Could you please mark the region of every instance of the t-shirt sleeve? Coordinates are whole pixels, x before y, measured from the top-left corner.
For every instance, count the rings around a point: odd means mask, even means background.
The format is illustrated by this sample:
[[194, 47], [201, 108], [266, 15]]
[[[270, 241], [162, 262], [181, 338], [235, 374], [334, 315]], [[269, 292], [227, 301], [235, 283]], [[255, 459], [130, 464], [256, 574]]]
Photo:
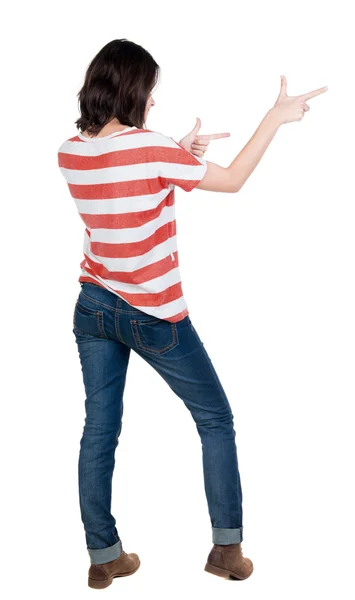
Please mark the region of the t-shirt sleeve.
[[155, 131], [151, 138], [151, 143], [148, 149], [148, 159], [151, 167], [156, 175], [164, 186], [170, 184], [179, 187], [188, 192], [195, 188], [205, 175], [207, 168], [207, 161], [203, 158], [195, 155], [188, 151], [172, 138]]

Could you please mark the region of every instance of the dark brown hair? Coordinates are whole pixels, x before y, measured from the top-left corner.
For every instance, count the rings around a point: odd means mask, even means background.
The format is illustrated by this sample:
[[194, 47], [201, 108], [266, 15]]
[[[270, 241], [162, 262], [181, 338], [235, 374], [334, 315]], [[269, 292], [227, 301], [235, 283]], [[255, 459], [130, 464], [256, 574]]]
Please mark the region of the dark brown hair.
[[112, 119], [116, 117], [121, 124], [141, 128], [145, 127], [144, 116], [146, 105], [149, 95], [158, 81], [160, 68], [149, 52], [142, 47], [124, 38], [111, 41], [102, 48], [90, 63], [86, 73], [83, 86], [77, 95], [79, 99], [79, 108], [81, 115], [75, 122], [78, 129], [96, 135]]

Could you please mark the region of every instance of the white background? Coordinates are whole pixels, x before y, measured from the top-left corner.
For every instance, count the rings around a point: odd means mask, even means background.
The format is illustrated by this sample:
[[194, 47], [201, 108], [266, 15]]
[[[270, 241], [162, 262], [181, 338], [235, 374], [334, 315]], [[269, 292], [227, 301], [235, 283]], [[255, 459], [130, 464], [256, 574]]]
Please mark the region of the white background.
[[354, 95], [353, 70], [354, 41], [349, 2], [228, 2], [152, 2], [21, 2], [6, 11], [2, 43], [2, 316], [3, 382], [2, 453], [2, 587], [7, 597], [34, 592], [37, 598], [81, 597], [95, 593], [86, 586], [89, 561], [79, 509], [77, 470], [79, 443], [84, 423], [84, 387], [71, 321], [78, 292], [84, 226], [57, 165], [58, 145], [76, 133], [77, 98], [88, 64], [101, 47], [112, 39], [125, 37], [147, 48], [161, 67], [161, 79], [146, 126], [180, 140], [201, 117], [201, 133], [231, 132], [230, 138], [212, 141], [204, 158], [227, 167], [241, 150], [278, 97], [281, 73], [287, 77], [289, 95], [297, 95], [327, 85], [329, 91], [312, 99], [302, 121], [281, 126], [262, 160], [237, 195], [176, 189], [178, 244], [183, 287], [192, 321], [210, 355], [233, 409], [243, 494], [244, 528], [243, 553], [254, 562], [254, 574], [244, 582], [228, 581], [203, 571], [213, 541], [203, 484], [201, 443], [193, 420], [180, 399], [145, 361], [132, 351], [125, 390], [123, 428], [116, 454], [112, 507], [125, 552], [138, 552], [142, 565], [134, 576], [114, 580], [105, 595], [128, 599], [180, 597], [278, 599], [354, 598], [354, 454], [352, 409], [355, 401], [354, 170]]

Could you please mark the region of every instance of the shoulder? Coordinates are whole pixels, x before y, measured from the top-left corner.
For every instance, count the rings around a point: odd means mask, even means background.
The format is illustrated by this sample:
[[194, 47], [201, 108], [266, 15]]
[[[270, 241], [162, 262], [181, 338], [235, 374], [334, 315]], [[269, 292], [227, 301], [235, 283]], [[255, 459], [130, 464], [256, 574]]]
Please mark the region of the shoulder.
[[57, 149], [57, 154], [65, 153], [69, 153], [74, 150], [74, 149], [78, 144], [77, 145], [78, 140], [80, 143], [80, 139], [75, 135], [73, 136], [65, 139], [60, 145]]
[[144, 132], [144, 136], [146, 140], [147, 144], [144, 144], [148, 146], [176, 149], [180, 147], [178, 143], [171, 137], [158, 131], [146, 129]]

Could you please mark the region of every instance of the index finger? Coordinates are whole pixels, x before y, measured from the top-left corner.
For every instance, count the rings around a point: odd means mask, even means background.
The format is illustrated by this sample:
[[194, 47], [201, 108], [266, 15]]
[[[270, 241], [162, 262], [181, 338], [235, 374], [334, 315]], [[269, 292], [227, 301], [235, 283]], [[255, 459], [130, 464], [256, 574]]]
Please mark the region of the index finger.
[[230, 135], [230, 133], [217, 133], [215, 134], [211, 134], [199, 135], [196, 137], [200, 140], [208, 139], [209, 140], [217, 139], [227, 137], [231, 136]]
[[323, 93], [328, 90], [328, 87], [326, 85], [325, 87], [319, 88], [310, 92], [298, 96], [304, 100], [307, 100], [312, 98], [318, 95]]

